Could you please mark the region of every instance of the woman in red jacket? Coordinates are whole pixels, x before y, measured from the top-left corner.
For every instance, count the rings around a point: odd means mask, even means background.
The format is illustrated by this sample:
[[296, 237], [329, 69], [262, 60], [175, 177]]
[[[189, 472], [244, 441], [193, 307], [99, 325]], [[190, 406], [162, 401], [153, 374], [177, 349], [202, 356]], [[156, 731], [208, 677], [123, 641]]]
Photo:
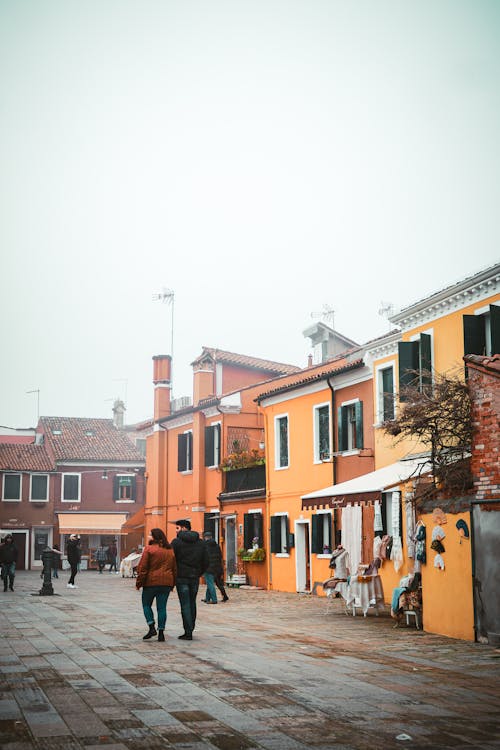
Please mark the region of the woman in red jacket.
[[142, 638], [146, 640], [157, 634], [152, 607], [153, 602], [156, 598], [156, 605], [158, 621], [158, 641], [165, 641], [164, 632], [167, 617], [166, 608], [169, 595], [176, 582], [177, 572], [175, 554], [164, 533], [160, 528], [153, 528], [149, 534], [148, 543], [143, 552], [138, 565], [136, 583], [136, 589], [143, 588], [142, 595], [142, 603], [144, 614], [150, 631]]

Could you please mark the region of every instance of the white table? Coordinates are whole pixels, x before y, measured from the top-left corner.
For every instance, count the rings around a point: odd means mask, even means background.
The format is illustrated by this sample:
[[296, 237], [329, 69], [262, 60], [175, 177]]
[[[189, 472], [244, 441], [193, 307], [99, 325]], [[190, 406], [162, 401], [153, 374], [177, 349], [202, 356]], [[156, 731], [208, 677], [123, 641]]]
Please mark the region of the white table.
[[354, 617], [357, 609], [361, 609], [365, 618], [370, 608], [374, 608], [377, 615], [379, 610], [385, 609], [382, 581], [378, 574], [373, 576], [352, 576], [347, 591], [342, 593], [346, 603], [346, 614], [351, 610]]

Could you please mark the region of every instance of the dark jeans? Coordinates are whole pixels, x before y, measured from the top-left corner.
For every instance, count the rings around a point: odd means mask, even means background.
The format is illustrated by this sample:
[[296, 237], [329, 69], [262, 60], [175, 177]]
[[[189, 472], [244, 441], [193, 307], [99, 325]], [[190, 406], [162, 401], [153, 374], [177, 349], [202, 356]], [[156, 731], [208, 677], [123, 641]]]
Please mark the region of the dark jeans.
[[228, 599], [227, 594], [224, 585], [223, 578], [223, 574], [221, 573], [219, 574], [214, 576], [214, 580], [215, 584], [219, 590], [223, 597], [223, 599]]
[[196, 602], [199, 586], [199, 579], [193, 579], [185, 583], [177, 582], [176, 586], [180, 604], [185, 635], [191, 635], [195, 627], [197, 611]]
[[214, 580], [214, 574], [209, 573], [205, 572], [204, 576], [207, 588], [206, 587], [206, 592], [205, 601], [210, 602], [217, 603], [217, 598]]
[[2, 563], [1, 568], [2, 572], [2, 576], [4, 583], [4, 590], [7, 590], [8, 583], [12, 589], [14, 581], [15, 575], [15, 567], [16, 567], [14, 562], [11, 563]]
[[158, 625], [158, 629], [164, 630], [166, 625], [167, 615], [166, 609], [167, 605], [167, 601], [172, 588], [171, 586], [149, 586], [142, 589], [142, 605], [145, 618], [148, 625], [154, 625], [154, 616], [152, 608], [153, 601], [156, 599], [156, 604]]
[[78, 569], [78, 563], [74, 562], [76, 563], [70, 563], [71, 573], [70, 579], [68, 581], [69, 584], [74, 584], [76, 573], [77, 575]]
[[116, 558], [115, 558], [109, 562], [109, 572], [111, 572], [114, 567], [115, 572], [117, 572], [117, 567]]

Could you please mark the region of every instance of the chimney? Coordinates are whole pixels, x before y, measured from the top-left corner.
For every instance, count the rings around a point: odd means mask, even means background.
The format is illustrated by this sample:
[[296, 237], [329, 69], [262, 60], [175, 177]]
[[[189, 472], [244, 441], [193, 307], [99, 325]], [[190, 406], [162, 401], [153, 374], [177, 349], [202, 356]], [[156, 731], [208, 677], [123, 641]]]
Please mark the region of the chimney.
[[115, 399], [113, 406], [113, 422], [115, 427], [120, 430], [123, 429], [124, 423], [124, 415], [126, 408], [124, 402], [119, 399]]
[[308, 368], [312, 367], [313, 363], [313, 359], [312, 354], [309, 354], [308, 357], [308, 361], [307, 366]]
[[193, 405], [196, 406], [204, 399], [215, 395], [215, 386], [214, 382], [215, 374], [215, 363], [208, 357], [203, 361], [198, 363], [193, 368]]
[[171, 355], [158, 355], [153, 357], [154, 369], [153, 373], [154, 393], [154, 419], [157, 420], [170, 415], [171, 411]]

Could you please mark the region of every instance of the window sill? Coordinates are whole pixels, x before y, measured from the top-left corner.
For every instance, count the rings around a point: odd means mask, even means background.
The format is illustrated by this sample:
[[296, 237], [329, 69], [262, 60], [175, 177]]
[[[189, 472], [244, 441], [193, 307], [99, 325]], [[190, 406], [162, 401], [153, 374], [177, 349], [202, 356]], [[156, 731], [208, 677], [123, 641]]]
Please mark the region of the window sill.
[[188, 470], [184, 471], [180, 471], [179, 473], [182, 475], [192, 475], [193, 473], [193, 471], [191, 470]]
[[275, 557], [280, 558], [288, 558], [290, 557], [289, 553], [275, 553]]
[[119, 500], [118, 500], [113, 501], [117, 504], [133, 504], [135, 501], [131, 499], [121, 499]]
[[332, 555], [332, 553], [318, 553], [317, 555], [317, 559], [331, 559]]
[[289, 468], [289, 465], [285, 465], [287, 466], [277, 466], [275, 467], [275, 471], [279, 471], [286, 470]]
[[342, 451], [340, 455], [343, 457], [355, 456], [359, 455], [361, 449], [351, 449], [346, 451]]
[[22, 502], [22, 500], [21, 498], [15, 499], [8, 499], [2, 498], [2, 502]]
[[61, 499], [61, 503], [69, 503], [67, 504], [76, 503], [81, 503], [81, 500], [79, 499], [71, 499], [69, 500], [65, 499]]

